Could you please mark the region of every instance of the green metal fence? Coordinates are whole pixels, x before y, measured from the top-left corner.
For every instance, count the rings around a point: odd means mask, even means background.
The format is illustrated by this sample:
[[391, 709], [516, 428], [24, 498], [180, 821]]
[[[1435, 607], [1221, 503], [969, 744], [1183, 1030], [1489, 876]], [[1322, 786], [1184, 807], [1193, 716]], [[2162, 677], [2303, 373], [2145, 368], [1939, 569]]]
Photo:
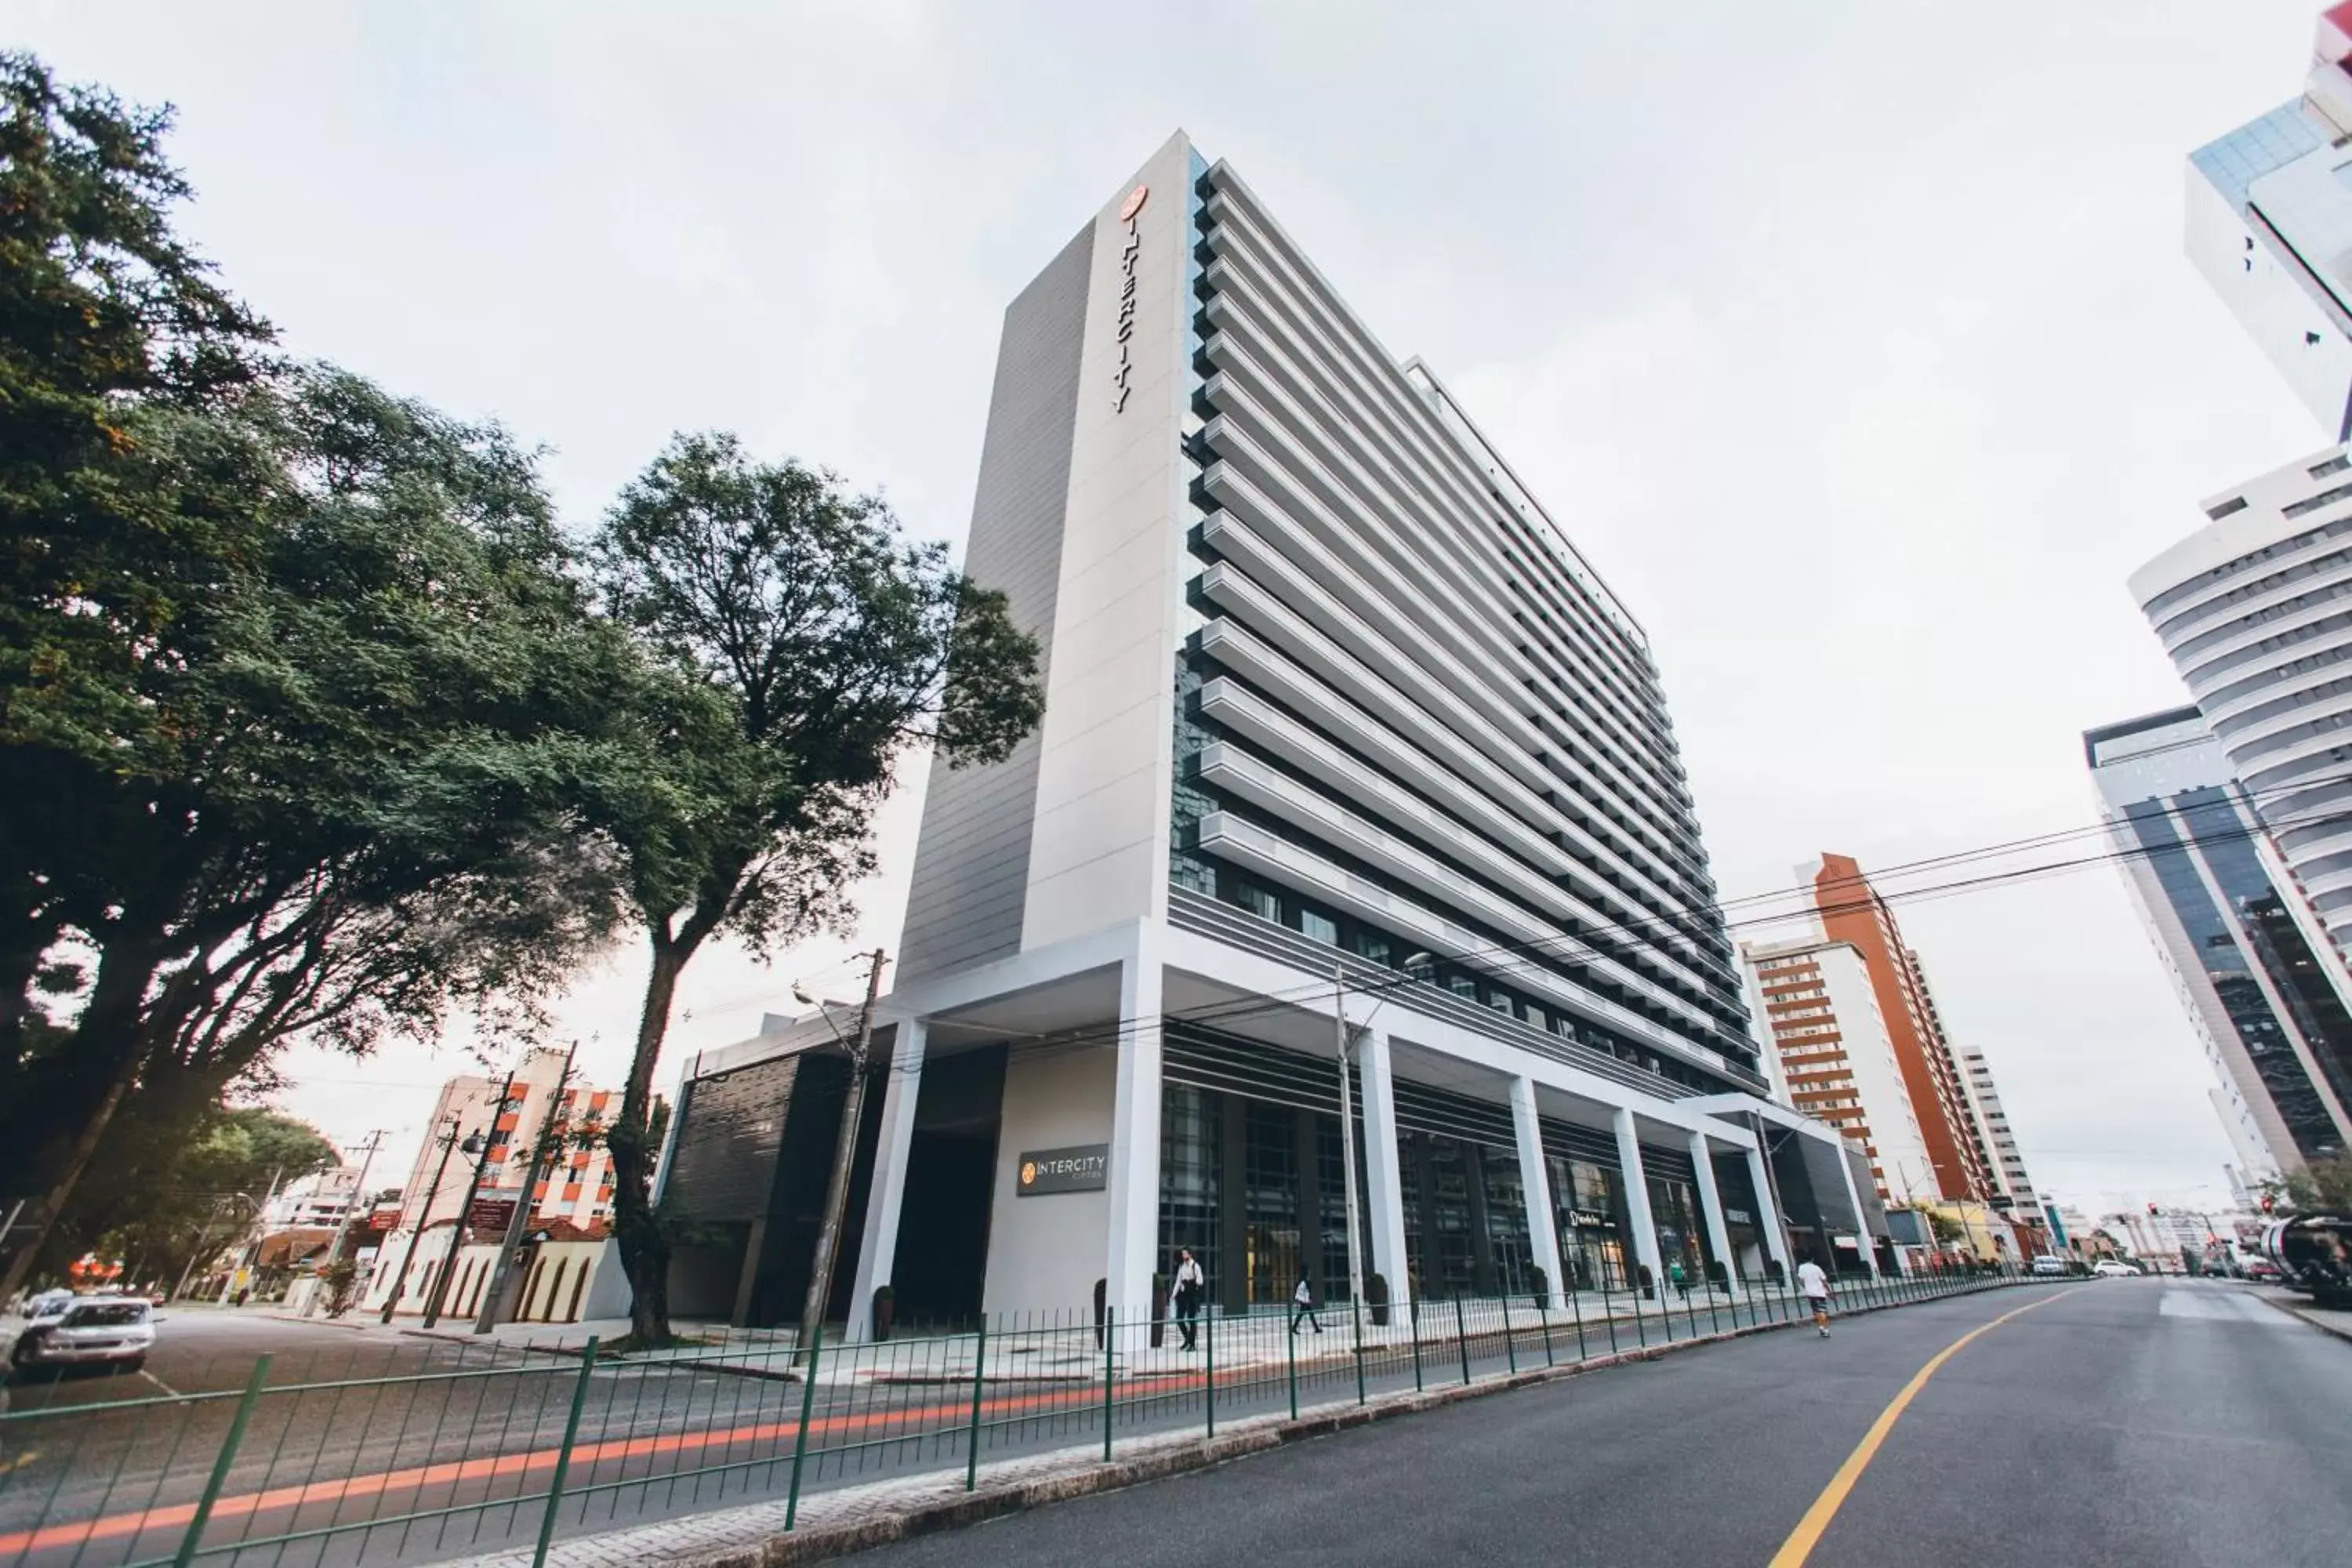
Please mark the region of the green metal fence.
[[[1288, 1310], [1202, 1317], [1188, 1324], [1083, 1313], [1000, 1318], [975, 1332], [902, 1335], [882, 1344], [793, 1344], [789, 1334], [724, 1334], [667, 1352], [613, 1357], [594, 1342], [554, 1349], [374, 1341], [331, 1366], [261, 1356], [237, 1378], [199, 1373], [200, 1391], [110, 1400], [131, 1385], [121, 1381], [67, 1404], [24, 1396], [0, 1420], [0, 1561], [60, 1568], [215, 1562], [277, 1567], [431, 1561], [487, 1551], [546, 1552], [560, 1537], [754, 1500], [781, 1503], [789, 1530], [811, 1494], [863, 1479], [929, 1471], [977, 1486], [982, 1463], [1081, 1450], [1110, 1459], [1122, 1443], [1455, 1383], [1467, 1384], [1809, 1317], [1785, 1282], [1757, 1279], [1648, 1298], [1618, 1292], [1419, 1302], [1392, 1311], [1339, 1304], [1297, 1321]], [[1899, 1305], [2021, 1282], [2012, 1275], [1843, 1280], [1838, 1310]]]

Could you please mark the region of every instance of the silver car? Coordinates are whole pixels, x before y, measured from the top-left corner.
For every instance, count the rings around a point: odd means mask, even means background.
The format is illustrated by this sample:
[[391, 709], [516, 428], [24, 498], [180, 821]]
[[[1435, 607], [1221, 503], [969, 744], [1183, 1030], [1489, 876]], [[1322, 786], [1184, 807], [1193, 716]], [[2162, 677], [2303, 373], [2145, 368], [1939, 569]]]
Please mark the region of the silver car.
[[21, 1372], [42, 1367], [104, 1364], [132, 1373], [141, 1368], [155, 1340], [157, 1316], [147, 1300], [130, 1297], [75, 1297], [30, 1320], [9, 1352], [11, 1365]]

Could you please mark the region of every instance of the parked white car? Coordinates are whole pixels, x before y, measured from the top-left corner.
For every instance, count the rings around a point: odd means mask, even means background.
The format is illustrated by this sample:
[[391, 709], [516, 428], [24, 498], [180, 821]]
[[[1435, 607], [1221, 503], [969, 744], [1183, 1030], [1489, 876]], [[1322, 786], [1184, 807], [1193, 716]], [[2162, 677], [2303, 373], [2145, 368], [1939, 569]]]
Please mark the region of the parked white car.
[[2105, 1258], [2094, 1265], [2092, 1272], [2095, 1277], [2105, 1278], [2138, 1278], [2139, 1271], [2130, 1265], [2116, 1259]]
[[2070, 1271], [2066, 1260], [2051, 1254], [2042, 1254], [2033, 1258], [2030, 1267], [2031, 1274], [2035, 1277], [2063, 1277]]
[[148, 1300], [130, 1296], [73, 1297], [31, 1319], [10, 1350], [10, 1364], [20, 1372], [41, 1367], [106, 1364], [126, 1371], [138, 1371], [155, 1341], [157, 1316]]

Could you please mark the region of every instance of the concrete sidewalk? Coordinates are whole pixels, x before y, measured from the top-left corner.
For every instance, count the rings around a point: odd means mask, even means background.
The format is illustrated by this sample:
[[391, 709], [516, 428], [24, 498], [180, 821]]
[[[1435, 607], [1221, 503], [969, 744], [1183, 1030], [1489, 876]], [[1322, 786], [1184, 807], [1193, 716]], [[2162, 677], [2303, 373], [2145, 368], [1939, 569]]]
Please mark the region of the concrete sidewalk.
[[[1211, 1363], [1241, 1375], [1290, 1363], [1307, 1371], [1349, 1360], [1357, 1325], [1343, 1309], [1322, 1310], [1323, 1330], [1289, 1333], [1286, 1308], [1201, 1319], [1197, 1350], [1183, 1351], [1177, 1321], [1164, 1319], [1158, 1346], [1133, 1325], [1117, 1326], [1108, 1359], [1091, 1323], [990, 1331], [984, 1343], [974, 1332], [906, 1332], [881, 1342], [826, 1343], [818, 1377], [820, 1386], [970, 1384], [985, 1359], [984, 1379], [990, 1385], [1101, 1383], [1106, 1373], [1119, 1382], [1192, 1376]], [[1507, 1313], [1499, 1299], [1434, 1304], [1419, 1317], [1360, 1326], [1367, 1355], [1409, 1349], [1416, 1335], [1426, 1354], [1451, 1355], [1461, 1339], [1498, 1342], [1506, 1329], [1524, 1344], [1548, 1330], [1564, 1341], [1577, 1334], [1638, 1340], [1637, 1316], [1654, 1337], [1661, 1332], [1658, 1308], [1618, 1292], [1604, 1300], [1598, 1292], [1571, 1294], [1559, 1308], [1543, 1310], [1515, 1298]], [[632, 1352], [615, 1363], [798, 1382], [804, 1373], [796, 1354], [796, 1328], [751, 1329], [682, 1321], [676, 1330], [691, 1342], [661, 1351]], [[357, 1327], [374, 1332], [578, 1356], [591, 1334], [606, 1343], [627, 1333], [627, 1321], [501, 1325], [488, 1336], [475, 1336], [467, 1324], [381, 1326], [373, 1318]], [[1748, 1299], [1713, 1295], [1696, 1291], [1672, 1303], [1678, 1326], [1696, 1313], [1703, 1334], [1750, 1310]]]
[[2315, 1307], [2305, 1293], [2276, 1286], [2256, 1285], [2250, 1288], [2253, 1294], [2275, 1308], [2341, 1339], [2352, 1342], [2352, 1311]]

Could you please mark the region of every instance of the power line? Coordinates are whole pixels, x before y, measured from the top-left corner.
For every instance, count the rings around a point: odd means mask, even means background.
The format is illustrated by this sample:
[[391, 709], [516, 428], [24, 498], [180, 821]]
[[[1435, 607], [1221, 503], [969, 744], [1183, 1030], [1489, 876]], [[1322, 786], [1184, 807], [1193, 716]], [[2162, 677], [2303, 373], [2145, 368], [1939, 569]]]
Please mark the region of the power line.
[[[1231, 1023], [1290, 1009], [1296, 1003], [1328, 994], [1328, 982], [1313, 982], [1279, 992], [1148, 1017], [1027, 1035], [1026, 1054], [1037, 1055], [1105, 1045], [1123, 1046], [1130, 1037], [1170, 1022], [1202, 1024]], [[2210, 844], [2247, 841], [2263, 836], [2262, 827], [2237, 826], [2223, 830], [2179, 834], [2172, 843], [2151, 846], [2136, 843], [2097, 853], [1884, 893], [1869, 883], [1876, 902], [1910, 904], [2073, 872], [2101, 864], [2116, 864]], [[1819, 907], [1725, 921], [1725, 929], [1777, 924], [1816, 912], [1825, 916], [1869, 910], [1871, 896]], [[1580, 932], [1476, 948], [1454, 956], [1458, 961], [1536, 952], [1558, 943], [1580, 941]], [[1401, 973], [1353, 989], [1352, 994], [1373, 996], [1424, 982], [1411, 974]], [[1910, 864], [1918, 865], [1962, 863], [2013, 849], [2013, 846], [1991, 846]], [[2122, 826], [2102, 823], [2092, 828], [2035, 836], [2013, 843], [2029, 847]], [[2304, 827], [2352, 822], [2352, 811], [2297, 823]], [[1806, 884], [1788, 891], [1802, 894], [1814, 890]], [[899, 1071], [894, 1060], [877, 1071]], [[2187, 814], [2167, 809], [2168, 820]], [[999, 1035], [1023, 1033], [998, 1028]], [[1760, 893], [1749, 902], [1773, 896]]]

